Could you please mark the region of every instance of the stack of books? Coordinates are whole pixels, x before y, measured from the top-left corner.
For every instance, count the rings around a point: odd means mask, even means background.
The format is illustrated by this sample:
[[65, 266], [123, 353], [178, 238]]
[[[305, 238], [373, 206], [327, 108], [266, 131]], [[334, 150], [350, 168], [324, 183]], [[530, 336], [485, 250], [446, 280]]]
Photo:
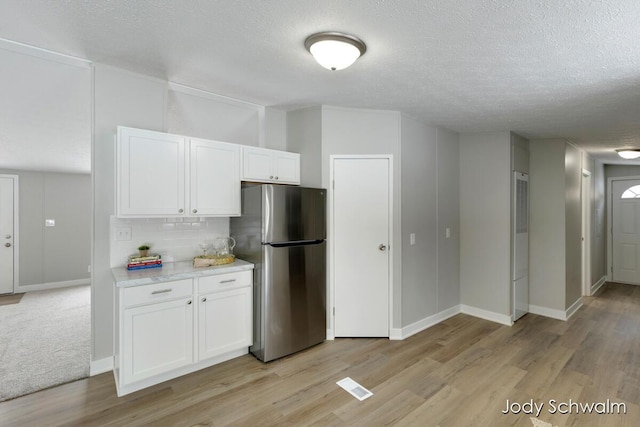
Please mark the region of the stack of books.
[[127, 269], [130, 270], [136, 270], [154, 268], [158, 268], [162, 267], [161, 255], [157, 254], [154, 254], [146, 256], [139, 256], [133, 255], [128, 258]]

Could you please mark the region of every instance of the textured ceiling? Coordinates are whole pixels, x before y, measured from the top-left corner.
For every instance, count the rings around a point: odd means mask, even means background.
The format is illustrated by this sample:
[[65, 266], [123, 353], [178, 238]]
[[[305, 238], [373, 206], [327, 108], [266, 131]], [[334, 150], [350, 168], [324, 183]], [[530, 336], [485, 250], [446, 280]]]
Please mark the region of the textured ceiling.
[[[488, 0], [429, 1], [425, 0], [270, 0], [174, 0], [152, 1], [134, 0], [92, 1], [2, 0], [0, 7], [0, 37], [150, 75], [240, 99], [286, 109], [322, 103], [343, 106], [397, 110], [434, 125], [460, 132], [512, 130], [530, 138], [567, 138], [607, 162], [614, 162], [613, 147], [640, 146], [640, 2], [636, 0], [597, 1], [583, 0], [492, 1]], [[367, 53], [349, 69], [333, 73], [318, 66], [303, 47], [307, 35], [328, 30], [352, 33], [367, 42]]]

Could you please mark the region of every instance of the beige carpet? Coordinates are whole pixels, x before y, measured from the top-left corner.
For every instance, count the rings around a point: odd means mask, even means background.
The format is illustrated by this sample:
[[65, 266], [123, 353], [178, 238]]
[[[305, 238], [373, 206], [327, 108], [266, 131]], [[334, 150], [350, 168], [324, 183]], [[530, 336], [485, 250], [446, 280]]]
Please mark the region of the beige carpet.
[[90, 285], [51, 290], [27, 292], [18, 304], [0, 305], [0, 401], [6, 400], [64, 383], [87, 377], [89, 373], [90, 347]]

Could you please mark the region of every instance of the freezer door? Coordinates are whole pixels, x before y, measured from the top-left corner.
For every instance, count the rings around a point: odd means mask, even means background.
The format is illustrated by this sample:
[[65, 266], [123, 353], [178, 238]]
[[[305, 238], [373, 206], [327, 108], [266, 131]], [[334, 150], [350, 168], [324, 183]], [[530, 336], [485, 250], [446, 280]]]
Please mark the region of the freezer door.
[[260, 327], [262, 338], [259, 342], [263, 348], [257, 356], [266, 362], [298, 351], [324, 341], [326, 337], [326, 264], [325, 259], [326, 243], [322, 242], [317, 244], [285, 247], [275, 247], [265, 244], [265, 258], [263, 266], [263, 304], [261, 316], [263, 323]]
[[321, 189], [276, 185], [264, 185], [262, 189], [263, 193], [263, 242], [268, 243], [323, 240], [326, 238], [326, 190]]

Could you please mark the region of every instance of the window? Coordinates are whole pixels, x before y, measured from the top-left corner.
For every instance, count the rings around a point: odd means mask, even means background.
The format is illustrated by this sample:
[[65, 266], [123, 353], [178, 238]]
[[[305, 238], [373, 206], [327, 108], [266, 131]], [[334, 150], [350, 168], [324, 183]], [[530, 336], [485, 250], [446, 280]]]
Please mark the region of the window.
[[640, 198], [640, 185], [635, 185], [625, 190], [622, 194], [621, 198], [623, 199], [627, 199]]

